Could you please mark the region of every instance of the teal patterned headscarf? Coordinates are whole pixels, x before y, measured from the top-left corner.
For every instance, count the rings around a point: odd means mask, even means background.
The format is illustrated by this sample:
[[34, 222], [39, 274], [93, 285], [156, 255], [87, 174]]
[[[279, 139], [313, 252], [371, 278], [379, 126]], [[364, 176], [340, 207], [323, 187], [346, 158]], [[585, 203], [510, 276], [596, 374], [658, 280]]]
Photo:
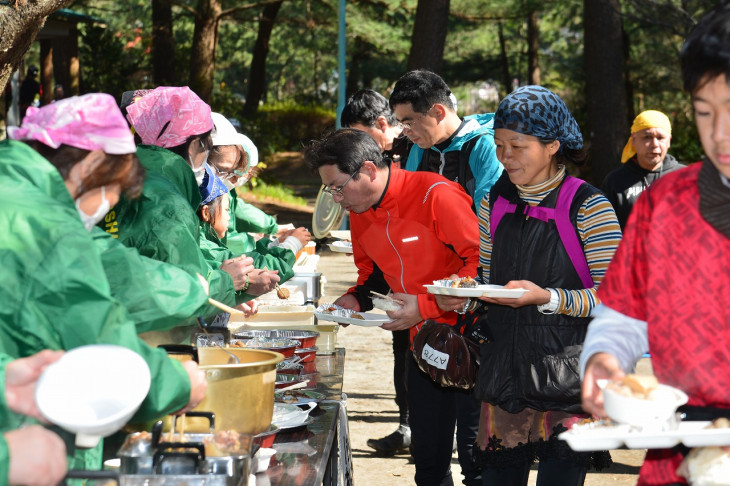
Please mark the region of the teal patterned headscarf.
[[494, 117], [494, 129], [501, 128], [536, 137], [541, 140], [557, 140], [561, 143], [560, 152], [565, 148], [572, 149], [581, 149], [583, 141], [579, 126], [561, 98], [551, 91], [543, 87], [534, 85], [527, 85], [519, 88], [508, 95], [501, 101]]

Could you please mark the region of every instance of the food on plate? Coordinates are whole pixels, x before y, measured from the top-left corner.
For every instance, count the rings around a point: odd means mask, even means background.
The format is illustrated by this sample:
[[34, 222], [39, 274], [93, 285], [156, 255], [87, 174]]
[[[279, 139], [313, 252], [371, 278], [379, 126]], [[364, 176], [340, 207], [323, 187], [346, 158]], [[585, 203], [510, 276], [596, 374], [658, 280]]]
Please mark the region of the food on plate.
[[325, 306], [321, 308], [320, 312], [329, 314], [333, 312], [338, 310], [342, 310], [343, 308], [333, 305], [328, 305], [330, 306]]
[[610, 382], [606, 385], [622, 396], [631, 397], [642, 399], [657, 399], [655, 392], [659, 384], [655, 376], [651, 375], [645, 375], [629, 374], [620, 383]]
[[373, 306], [378, 309], [385, 311], [393, 311], [400, 310], [403, 305], [400, 301], [391, 298], [373, 297], [372, 300]]
[[[691, 486], [707, 486], [726, 485], [730, 476], [730, 454], [719, 447], [702, 447], [692, 449], [687, 455], [677, 470], [677, 474], [686, 478]], [[717, 418], [706, 428], [730, 428], [730, 421], [725, 418]]]
[[460, 288], [473, 288], [477, 286], [477, 282], [473, 278], [469, 277], [463, 277], [465, 278], [456, 279], [452, 281], [451, 287]]
[[360, 314], [354, 312], [348, 317], [355, 319], [359, 319], [364, 320], [365, 318]]

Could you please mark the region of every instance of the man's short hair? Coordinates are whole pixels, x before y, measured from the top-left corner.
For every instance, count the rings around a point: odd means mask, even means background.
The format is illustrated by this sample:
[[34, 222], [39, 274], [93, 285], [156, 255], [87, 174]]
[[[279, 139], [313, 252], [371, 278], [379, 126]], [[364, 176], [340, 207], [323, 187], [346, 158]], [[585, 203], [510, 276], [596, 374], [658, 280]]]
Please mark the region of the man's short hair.
[[345, 128], [331, 133], [320, 140], [312, 142], [304, 151], [305, 160], [313, 171], [317, 171], [319, 167], [327, 165], [336, 165], [342, 173], [354, 174], [362, 165], [364, 161], [371, 161], [379, 168], [387, 168], [387, 162], [383, 160], [380, 148], [372, 137], [363, 131], [349, 128]]
[[389, 99], [389, 104], [392, 110], [397, 105], [411, 103], [413, 111], [420, 113], [426, 113], [436, 103], [442, 104], [448, 108], [455, 111], [456, 107], [453, 100], [451, 90], [441, 77], [434, 73], [426, 70], [415, 70], [407, 73], [399, 79], [396, 83]]
[[357, 92], [350, 97], [343, 109], [340, 120], [343, 127], [350, 127], [354, 124], [361, 124], [368, 127], [374, 127], [378, 117], [383, 116], [391, 126], [397, 123], [396, 118], [391, 109], [386, 98], [376, 91], [369, 89], [365, 89]]
[[688, 93], [693, 93], [707, 82], [723, 74], [730, 83], [730, 4], [718, 6], [706, 14], [688, 35], [680, 54], [684, 87]]

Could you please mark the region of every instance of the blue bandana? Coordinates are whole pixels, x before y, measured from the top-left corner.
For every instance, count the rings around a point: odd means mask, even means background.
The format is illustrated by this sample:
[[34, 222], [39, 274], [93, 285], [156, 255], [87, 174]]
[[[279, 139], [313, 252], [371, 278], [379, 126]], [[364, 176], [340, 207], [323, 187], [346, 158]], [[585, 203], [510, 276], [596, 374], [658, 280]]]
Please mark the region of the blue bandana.
[[205, 168], [205, 174], [201, 186], [199, 187], [202, 200], [201, 206], [205, 205], [211, 202], [215, 199], [229, 192], [228, 188], [224, 184], [222, 180], [215, 174], [213, 172], [210, 166], [206, 163]]
[[579, 126], [561, 98], [546, 88], [534, 85], [521, 87], [506, 96], [500, 103], [494, 118], [494, 129], [501, 128], [536, 137], [542, 140], [558, 140], [561, 144], [560, 148], [579, 149], [583, 146], [583, 141]]

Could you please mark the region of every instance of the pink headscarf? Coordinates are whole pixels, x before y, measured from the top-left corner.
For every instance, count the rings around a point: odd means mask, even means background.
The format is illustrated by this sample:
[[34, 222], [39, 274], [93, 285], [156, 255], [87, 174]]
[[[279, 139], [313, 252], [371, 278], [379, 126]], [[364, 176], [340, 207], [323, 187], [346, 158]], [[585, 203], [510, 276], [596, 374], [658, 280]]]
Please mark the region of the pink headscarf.
[[158, 87], [127, 107], [127, 116], [135, 131], [141, 138], [143, 143], [167, 148], [182, 145], [189, 137], [209, 132], [213, 127], [210, 107], [187, 87]]
[[69, 97], [39, 108], [29, 107], [20, 127], [7, 127], [8, 135], [11, 139], [28, 141], [35, 140], [56, 149], [63, 144], [87, 150], [101, 150], [108, 154], [127, 154], [137, 152], [133, 136], [113, 96], [101, 93], [93, 93], [81, 96]]

